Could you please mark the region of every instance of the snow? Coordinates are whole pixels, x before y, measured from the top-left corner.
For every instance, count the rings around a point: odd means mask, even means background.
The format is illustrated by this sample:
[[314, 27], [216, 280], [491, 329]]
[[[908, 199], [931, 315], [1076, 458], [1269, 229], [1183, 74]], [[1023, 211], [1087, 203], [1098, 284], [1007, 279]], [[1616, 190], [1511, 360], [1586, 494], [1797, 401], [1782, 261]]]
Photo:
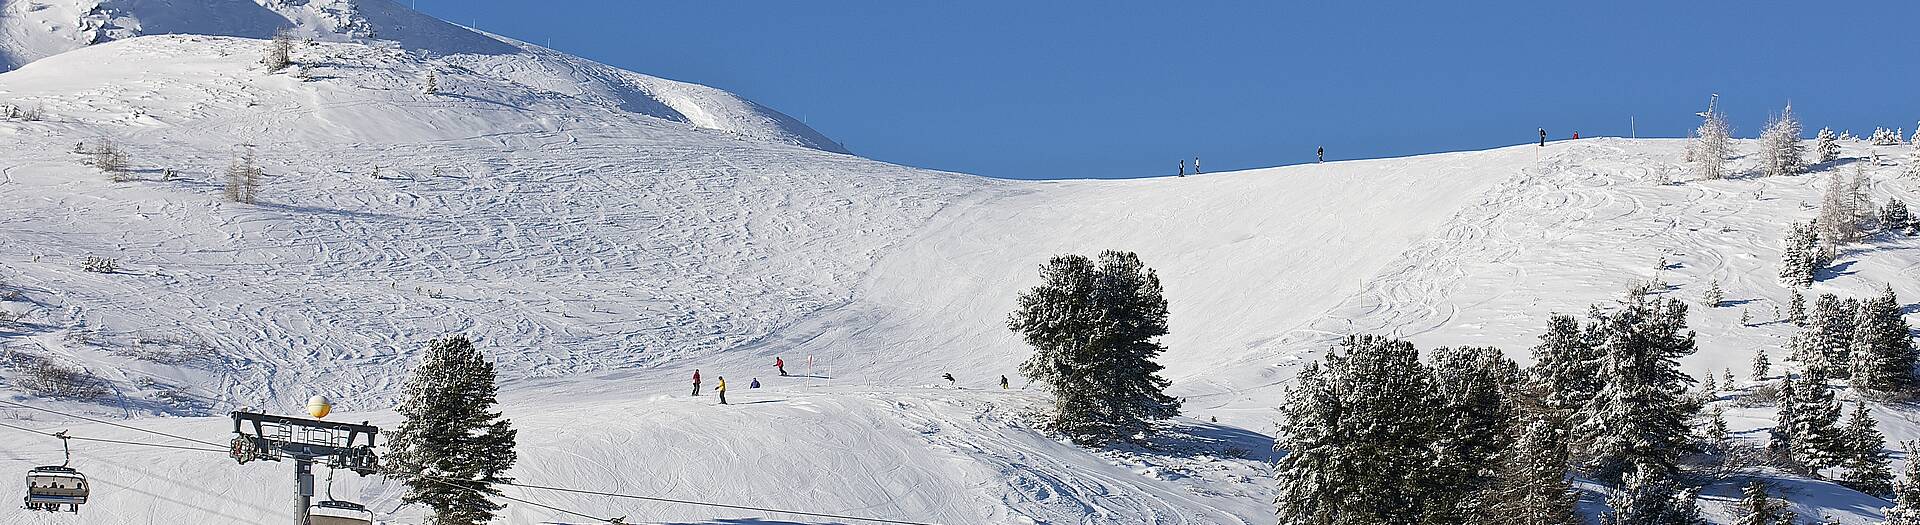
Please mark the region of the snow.
[[[24, 317], [0, 324], [0, 363], [23, 353], [77, 366], [109, 381], [115, 394], [97, 404], [27, 397], [10, 367], [0, 367], [0, 397], [225, 443], [232, 427], [219, 413], [244, 406], [294, 414], [315, 393], [335, 399], [339, 420], [393, 423], [390, 406], [419, 346], [444, 332], [466, 332], [500, 364], [503, 409], [521, 431], [519, 481], [672, 498], [942, 523], [1270, 523], [1272, 411], [1293, 373], [1348, 332], [1399, 334], [1422, 347], [1496, 345], [1524, 362], [1550, 311], [1577, 314], [1656, 274], [1692, 303], [1717, 279], [1731, 306], [1690, 312], [1702, 349], [1683, 364], [1696, 375], [1729, 368], [1743, 378], [1755, 347], [1782, 363], [1792, 328], [1772, 313], [1788, 296], [1775, 275], [1787, 222], [1812, 218], [1827, 173], [1867, 164], [1876, 201], [1914, 197], [1920, 181], [1899, 177], [1911, 147], [1844, 142], [1841, 160], [1800, 177], [1693, 180], [1678, 139], [1597, 139], [1443, 154], [1125, 181], [1011, 181], [916, 169], [863, 159], [779, 113], [715, 89], [649, 77], [420, 17], [383, 1], [272, 3], [264, 10], [324, 39], [296, 45], [292, 71], [262, 73], [263, 34], [199, 27], [159, 30], [166, 11], [131, 10], [143, 28], [92, 46], [49, 46], [15, 32], [29, 22], [79, 20], [96, 1], [1, 3], [6, 55], [32, 61], [0, 76], [0, 102], [44, 109], [45, 120], [0, 122], [0, 309]], [[1014, 373], [1027, 352], [1003, 322], [1049, 255], [1132, 249], [1163, 278], [1172, 312], [1164, 365], [1189, 415], [1148, 445], [1086, 450], [1031, 429], [1045, 396]], [[6, 523], [279, 522], [286, 517], [287, 464], [237, 465], [218, 454], [80, 442], [75, 461], [100, 487], [80, 517], [0, 510]], [[1847, 249], [1811, 291], [1867, 297], [1889, 282], [1907, 302], [1920, 301], [1920, 239], [1881, 235]], [[651, 523], [828, 523], [827, 519], [513, 489], [507, 494], [592, 514]], [[1845, 523], [1870, 523], [1878, 502], [1824, 482], [1762, 472], [1791, 487], [1802, 517], [1832, 512]], [[222, 202], [221, 175], [238, 151], [251, 147], [269, 176], [258, 205]], [[419, 523], [421, 508], [398, 509], [397, 488], [341, 473], [333, 493], [365, 501], [394, 523]], [[5, 423], [129, 441], [165, 441], [124, 429], [0, 407]], [[0, 473], [58, 461], [56, 442], [0, 428]], [[105, 138], [128, 151], [137, 181], [112, 184], [73, 149]], [[691, 369], [733, 378], [729, 407], [684, 391]], [[1874, 408], [1890, 443], [1920, 437], [1911, 409], [1888, 404]], [[1757, 440], [1772, 425], [1770, 409], [1730, 408], [1733, 432]], [[1708, 513], [1726, 522], [1740, 482], [1727, 480], [1705, 490]], [[581, 520], [513, 503], [505, 523]], [[1738, 140], [1735, 173], [1758, 170], [1758, 143]], [[80, 270], [85, 256], [115, 257], [124, 270], [108, 275]], [[439, 95], [420, 92], [427, 70], [438, 75]], [[772, 374], [774, 355], [802, 377]]]

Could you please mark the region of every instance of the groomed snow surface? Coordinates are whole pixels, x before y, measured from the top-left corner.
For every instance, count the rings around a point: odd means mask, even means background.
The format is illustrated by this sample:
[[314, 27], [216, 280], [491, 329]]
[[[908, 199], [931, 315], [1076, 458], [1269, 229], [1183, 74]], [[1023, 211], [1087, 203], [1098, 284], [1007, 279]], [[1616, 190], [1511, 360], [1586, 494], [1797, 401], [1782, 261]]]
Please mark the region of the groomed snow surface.
[[[1755, 347], [1781, 362], [1792, 327], [1775, 319], [1789, 292], [1775, 278], [1786, 223], [1811, 218], [1828, 173], [1866, 167], [1875, 199], [1914, 199], [1920, 181], [1900, 177], [1911, 147], [1846, 144], [1843, 159], [1800, 177], [1691, 181], [1680, 140], [1594, 139], [1480, 151], [1127, 181], [1009, 181], [901, 167], [827, 151], [776, 133], [740, 132], [715, 123], [764, 114], [729, 94], [656, 96], [670, 84], [518, 43], [512, 53], [426, 52], [406, 45], [320, 39], [295, 46], [293, 70], [268, 75], [258, 67], [264, 40], [175, 34], [124, 39], [49, 56], [0, 76], [0, 102], [43, 109], [43, 121], [0, 121], [0, 308], [21, 318], [0, 325], [0, 364], [39, 358], [83, 369], [112, 386], [97, 403], [27, 396], [14, 367], [0, 367], [0, 397], [221, 443], [230, 435], [224, 412], [243, 406], [290, 414], [313, 393], [336, 399], [339, 420], [393, 423], [390, 406], [417, 350], [430, 338], [457, 331], [474, 336], [502, 368], [504, 410], [521, 430], [519, 482], [652, 496], [936, 523], [1271, 523], [1272, 411], [1294, 371], [1350, 332], [1397, 334], [1421, 346], [1496, 345], [1523, 362], [1551, 312], [1580, 313], [1656, 273], [1692, 303], [1717, 279], [1731, 306], [1691, 311], [1703, 350], [1683, 364], [1696, 375], [1728, 368], [1743, 379]], [[1163, 278], [1172, 308], [1166, 372], [1188, 413], [1149, 445], [1087, 450], [1032, 430], [1047, 397], [1015, 373], [1028, 351], [1003, 323], [1050, 255], [1133, 249]], [[94, 499], [79, 516], [0, 509], [5, 523], [284, 523], [292, 489], [288, 464], [235, 464], [222, 454], [76, 441], [75, 464], [95, 479]], [[1882, 235], [1848, 248], [1812, 291], [1864, 297], [1890, 282], [1906, 302], [1920, 301], [1920, 240]], [[637, 524], [838, 523], [842, 520], [507, 488], [507, 495]], [[1800, 514], [1869, 524], [1885, 503], [1827, 483], [1756, 472], [1790, 487]], [[420, 523], [424, 509], [398, 506], [398, 487], [340, 472], [331, 494], [368, 503], [389, 523]], [[0, 406], [4, 423], [133, 442], [168, 441], [129, 430]], [[59, 461], [57, 441], [0, 428], [0, 474]], [[249, 148], [269, 175], [256, 205], [223, 201], [223, 169]], [[135, 181], [113, 183], [74, 150], [107, 141], [128, 152]], [[1885, 405], [1875, 411], [1890, 442], [1920, 438], [1911, 408]], [[731, 406], [686, 394], [692, 369], [729, 380]], [[1737, 409], [1728, 418], [1741, 437], [1761, 440], [1770, 410]], [[513, 502], [502, 523], [590, 521]], [[1739, 478], [1706, 490], [1707, 511], [1727, 523]], [[117, 259], [116, 273], [82, 271], [88, 256]], [[798, 376], [776, 377], [775, 355]], [[429, 69], [440, 93], [421, 93]]]

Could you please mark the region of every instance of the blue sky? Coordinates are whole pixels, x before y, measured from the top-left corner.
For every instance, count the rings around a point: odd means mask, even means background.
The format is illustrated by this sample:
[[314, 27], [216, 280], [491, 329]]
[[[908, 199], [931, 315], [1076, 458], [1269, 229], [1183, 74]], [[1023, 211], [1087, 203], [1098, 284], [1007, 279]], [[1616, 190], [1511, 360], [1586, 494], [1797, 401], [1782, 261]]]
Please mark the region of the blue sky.
[[419, 0], [416, 7], [436, 16], [644, 73], [724, 88], [795, 116], [864, 156], [908, 165], [1011, 178], [1139, 177], [1172, 174], [1178, 159], [1200, 156], [1209, 171], [1311, 162], [1315, 146], [1326, 146], [1330, 159], [1366, 158], [1501, 146], [1531, 141], [1542, 125], [1554, 136], [1628, 135], [1631, 117], [1641, 136], [1682, 136], [1715, 91], [1740, 137], [1755, 136], [1770, 115], [1790, 100], [1810, 133], [1826, 125], [1864, 135], [1876, 125], [1914, 130], [1920, 108], [1920, 1], [1845, 2], [1418, 2], [852, 1]]

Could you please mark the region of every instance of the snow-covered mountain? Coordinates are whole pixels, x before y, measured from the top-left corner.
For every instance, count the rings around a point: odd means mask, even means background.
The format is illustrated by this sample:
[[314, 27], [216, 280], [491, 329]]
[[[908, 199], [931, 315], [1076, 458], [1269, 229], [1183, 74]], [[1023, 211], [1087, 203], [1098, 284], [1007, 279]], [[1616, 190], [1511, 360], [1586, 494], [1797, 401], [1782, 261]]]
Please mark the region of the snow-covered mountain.
[[[0, 400], [80, 411], [221, 443], [232, 427], [217, 413], [244, 405], [291, 413], [308, 394], [333, 396], [347, 420], [394, 421], [388, 407], [424, 341], [453, 331], [473, 335], [503, 369], [503, 409], [521, 431], [519, 481], [666, 497], [942, 523], [1271, 523], [1272, 412], [1294, 372], [1348, 332], [1399, 334], [1421, 346], [1492, 345], [1523, 361], [1549, 316], [1616, 299], [1629, 282], [1657, 276], [1691, 301], [1717, 280], [1732, 306], [1692, 311], [1702, 350], [1683, 364], [1695, 375], [1729, 368], [1744, 378], [1754, 348], [1778, 348], [1794, 330], [1771, 310], [1789, 294], [1774, 277], [1787, 222], [1809, 219], [1830, 172], [1867, 169], [1875, 200], [1917, 195], [1907, 147], [1846, 143], [1842, 159], [1803, 177], [1690, 180], [1681, 140], [1612, 139], [1130, 181], [1010, 181], [909, 168], [853, 157], [791, 119], [714, 89], [656, 79], [440, 22], [380, 0], [287, 2], [3, 0], [6, 55], [26, 65], [0, 75], [0, 104], [37, 110], [39, 119], [0, 119]], [[1049, 255], [1134, 250], [1163, 278], [1173, 313], [1165, 364], [1188, 413], [1151, 446], [1085, 450], [1031, 430], [1030, 413], [1046, 399], [1014, 372], [1028, 352], [1003, 322]], [[95, 499], [79, 517], [0, 509], [4, 523], [259, 523], [285, 520], [286, 465], [237, 465], [219, 453], [162, 453], [134, 445], [76, 442], [75, 464], [95, 479]], [[1848, 248], [1814, 291], [1865, 297], [1889, 282], [1907, 303], [1920, 299], [1920, 240], [1886, 234]], [[816, 518], [510, 489], [508, 495], [634, 523], [828, 523]], [[1879, 502], [1829, 483], [1783, 476], [1803, 517], [1831, 513], [1849, 525], [1875, 519]], [[29, 396], [23, 368], [45, 361], [95, 376], [108, 393], [88, 401]], [[395, 486], [340, 473], [332, 493], [368, 502], [392, 523], [418, 523], [419, 508], [399, 508]], [[58, 443], [0, 428], [0, 474], [58, 460]], [[6, 423], [133, 442], [158, 437], [0, 406]], [[224, 199], [225, 169], [250, 151], [268, 176], [254, 205]], [[306, 32], [287, 71], [264, 72], [265, 37], [284, 24]], [[732, 407], [685, 395], [693, 368], [734, 383]], [[1920, 438], [1911, 409], [1888, 404], [1875, 412], [1890, 440]], [[120, 182], [85, 162], [102, 143], [124, 150], [131, 168]], [[1732, 407], [1733, 431], [1754, 440], [1773, 424], [1769, 410]], [[100, 20], [89, 40], [16, 31], [86, 20]], [[580, 521], [545, 508], [513, 503], [507, 523]], [[1725, 483], [1706, 490], [1708, 512], [1725, 524], [1737, 488]], [[86, 271], [88, 257], [113, 258], [117, 271]], [[802, 375], [776, 377], [775, 355]]]
[[756, 139], [779, 142], [844, 153], [845, 147], [790, 117], [727, 92], [705, 86], [642, 75], [444, 22], [385, 0], [173, 0], [0, 0], [0, 72], [85, 47], [147, 35], [226, 36], [265, 39], [284, 29], [294, 36], [313, 41], [372, 43], [482, 75], [608, 107]]

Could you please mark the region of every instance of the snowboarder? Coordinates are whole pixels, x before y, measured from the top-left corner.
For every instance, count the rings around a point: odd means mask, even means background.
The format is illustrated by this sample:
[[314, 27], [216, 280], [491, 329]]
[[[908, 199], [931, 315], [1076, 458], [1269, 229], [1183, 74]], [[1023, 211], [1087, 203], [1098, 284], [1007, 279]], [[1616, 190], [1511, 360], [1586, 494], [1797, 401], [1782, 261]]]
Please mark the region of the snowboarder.
[[944, 373], [943, 378], [949, 381], [951, 386], [957, 386], [957, 382], [955, 378], [949, 373]]
[[718, 394], [719, 398], [719, 404], [726, 405], [727, 403], [725, 394], [727, 388], [723, 375], [717, 378], [715, 390]]
[[1000, 378], [1000, 386], [1005, 390], [1009, 388], [1009, 382], [1007, 376], [1003, 375]]
[[1580, 137], [1579, 133], [1576, 130], [1571, 137], [1575, 140], [1578, 140]]
[[1185, 162], [1183, 158], [1179, 162], [1179, 168], [1178, 177], [1184, 177], [1186, 173], [1185, 166]]
[[760, 388], [760, 383], [757, 378], [753, 378], [750, 384], [750, 389], [755, 389]]
[[697, 396], [699, 395], [701, 380], [700, 372], [697, 368], [693, 373], [692, 382], [693, 380], [693, 391], [692, 395]]
[[1539, 146], [1544, 147], [1546, 140], [1546, 133], [1544, 128], [1540, 128], [1538, 132], [1539, 136]]
[[1316, 154], [1317, 158], [1317, 162], [1324, 163], [1324, 147], [1318, 147]]
[[777, 356], [775, 364], [780, 376], [784, 377], [789, 375], [784, 369], [784, 362], [782, 358]]

